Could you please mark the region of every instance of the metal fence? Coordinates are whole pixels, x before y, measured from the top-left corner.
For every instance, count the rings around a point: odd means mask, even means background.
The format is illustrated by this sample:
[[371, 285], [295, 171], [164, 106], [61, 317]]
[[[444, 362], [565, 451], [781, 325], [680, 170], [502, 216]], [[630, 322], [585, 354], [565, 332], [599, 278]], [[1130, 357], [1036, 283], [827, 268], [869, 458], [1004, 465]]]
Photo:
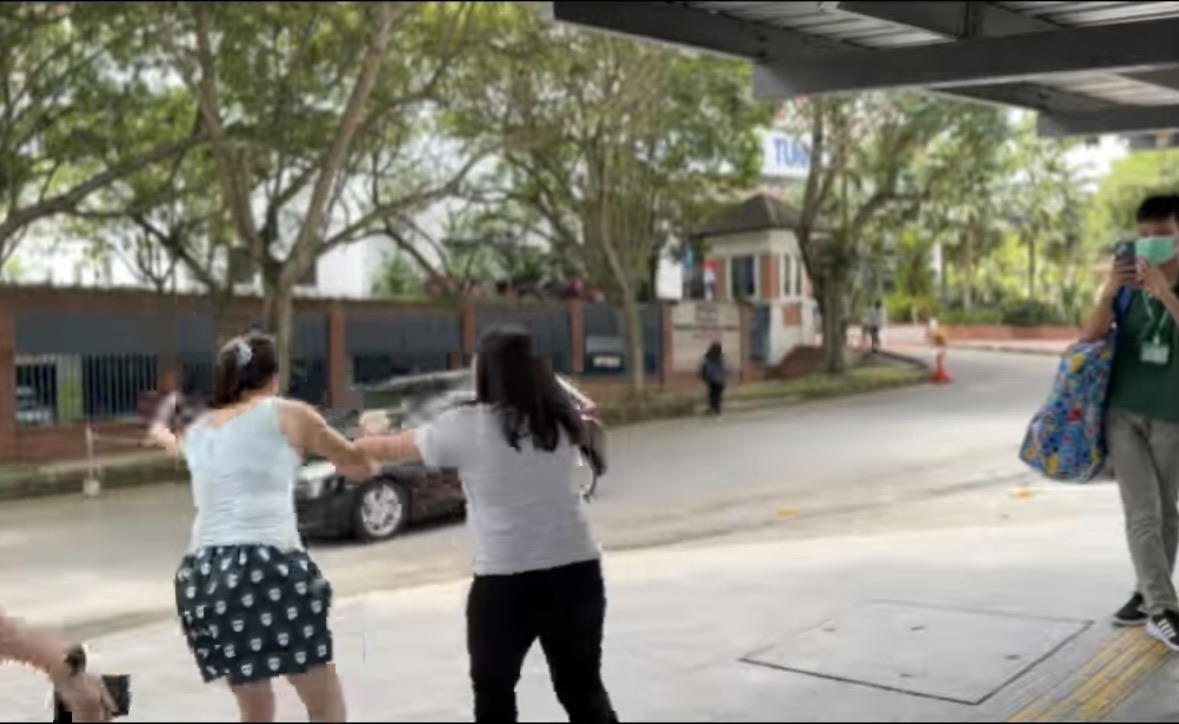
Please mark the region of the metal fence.
[[476, 331], [479, 338], [493, 327], [506, 324], [523, 326], [533, 334], [534, 353], [539, 357], [550, 362], [554, 371], [560, 374], [568, 374], [572, 368], [572, 348], [570, 340], [569, 313], [565, 307], [539, 306], [501, 307], [489, 306], [478, 308], [476, 316]]
[[449, 311], [417, 310], [408, 313], [349, 315], [345, 336], [348, 355], [351, 361], [352, 381], [357, 384], [369, 384], [386, 380], [392, 377], [445, 370], [449, 367], [452, 355], [457, 355], [461, 350], [461, 329], [457, 314]]
[[150, 354], [116, 354], [112, 355], [33, 355], [17, 357], [15, 361], [16, 387], [16, 423], [22, 427], [41, 427], [85, 422], [134, 418], [139, 412], [142, 395], [158, 388], [158, 357]]
[[[611, 305], [602, 303], [584, 305], [584, 320], [586, 336], [587, 372], [591, 373], [604, 371], [593, 369], [592, 357], [604, 350], [611, 350], [621, 354], [625, 363], [625, 341], [626, 335], [625, 320], [622, 310]], [[643, 330], [644, 365], [646, 374], [653, 375], [659, 373], [662, 356], [662, 308], [657, 304], [648, 304], [640, 306], [640, 311]], [[622, 368], [614, 371], [620, 373], [626, 369]]]

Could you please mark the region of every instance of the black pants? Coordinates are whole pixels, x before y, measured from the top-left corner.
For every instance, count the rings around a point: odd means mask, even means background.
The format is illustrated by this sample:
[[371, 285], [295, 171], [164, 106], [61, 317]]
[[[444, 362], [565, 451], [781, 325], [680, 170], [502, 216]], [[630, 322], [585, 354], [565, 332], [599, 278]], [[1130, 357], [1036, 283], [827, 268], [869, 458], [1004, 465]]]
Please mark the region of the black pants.
[[600, 676], [601, 650], [606, 602], [600, 562], [594, 561], [506, 576], [476, 576], [468, 598], [468, 646], [475, 703], [475, 716], [477, 722], [517, 722], [515, 690], [527, 652], [538, 638], [548, 662], [554, 688], [572, 723], [618, 721]]
[[716, 415], [722, 415], [723, 399], [725, 390], [725, 386], [721, 384], [708, 383], [708, 388], [709, 408], [710, 412]]

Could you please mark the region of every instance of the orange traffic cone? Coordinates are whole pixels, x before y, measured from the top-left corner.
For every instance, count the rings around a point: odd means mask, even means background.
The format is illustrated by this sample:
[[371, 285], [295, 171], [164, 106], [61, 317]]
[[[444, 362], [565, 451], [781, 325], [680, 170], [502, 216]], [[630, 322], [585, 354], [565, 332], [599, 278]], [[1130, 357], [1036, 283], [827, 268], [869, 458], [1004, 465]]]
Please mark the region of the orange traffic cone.
[[938, 354], [936, 362], [936, 368], [931, 381], [936, 384], [948, 384], [952, 382], [952, 379], [948, 373], [945, 363], [945, 351], [941, 350]]

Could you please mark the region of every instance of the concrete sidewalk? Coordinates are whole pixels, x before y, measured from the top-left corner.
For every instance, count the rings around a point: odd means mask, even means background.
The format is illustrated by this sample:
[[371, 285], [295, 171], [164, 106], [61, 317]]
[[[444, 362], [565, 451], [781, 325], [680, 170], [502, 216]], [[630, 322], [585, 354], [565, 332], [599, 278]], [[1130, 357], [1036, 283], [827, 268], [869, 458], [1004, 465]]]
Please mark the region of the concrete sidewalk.
[[[609, 597], [605, 677], [623, 720], [670, 721], [738, 720], [959, 721], [1053, 718], [1090, 721], [1110, 715], [1119, 706], [1149, 720], [1176, 716], [1179, 699], [1165, 687], [1168, 658], [1141, 631], [1115, 632], [1104, 619], [1126, 596], [1130, 574], [1113, 486], [1011, 488], [1007, 483], [991, 487], [901, 506], [824, 516], [781, 510], [781, 526], [717, 542], [610, 555], [606, 563]], [[464, 581], [342, 599], [334, 611], [338, 661], [354, 721], [470, 720], [463, 627]], [[134, 673], [134, 714], [128, 721], [232, 721], [236, 714], [230, 696], [219, 687], [202, 686], [175, 623], [130, 630], [91, 642], [101, 670]], [[0, 719], [47, 722], [44, 685], [28, 671], [0, 668]], [[542, 655], [533, 650], [520, 687], [521, 715], [526, 720], [562, 720], [563, 714], [550, 691]], [[299, 720], [301, 710], [287, 686], [279, 686], [280, 719]]]

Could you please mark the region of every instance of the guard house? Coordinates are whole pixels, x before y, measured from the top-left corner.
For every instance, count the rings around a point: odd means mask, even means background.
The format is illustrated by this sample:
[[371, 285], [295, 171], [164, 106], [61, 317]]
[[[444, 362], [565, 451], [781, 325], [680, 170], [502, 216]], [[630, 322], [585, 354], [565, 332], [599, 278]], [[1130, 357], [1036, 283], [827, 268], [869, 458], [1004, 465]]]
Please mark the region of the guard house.
[[770, 192], [761, 192], [717, 215], [698, 233], [705, 248], [705, 263], [715, 274], [714, 299], [719, 302], [739, 301], [748, 303], [752, 309], [750, 331], [751, 358], [755, 363], [765, 366], [776, 366], [798, 345], [817, 344], [817, 307], [798, 242], [793, 231], [798, 213]]

